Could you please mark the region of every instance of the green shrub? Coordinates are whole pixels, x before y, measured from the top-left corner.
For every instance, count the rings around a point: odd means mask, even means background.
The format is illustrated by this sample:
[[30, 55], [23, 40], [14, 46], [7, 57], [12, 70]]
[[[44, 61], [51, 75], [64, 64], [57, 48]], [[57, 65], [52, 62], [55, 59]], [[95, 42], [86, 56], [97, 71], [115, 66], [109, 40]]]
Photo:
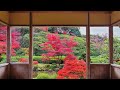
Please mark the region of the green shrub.
[[59, 65], [54, 63], [52, 64], [38, 64], [33, 66], [33, 71], [58, 71], [58, 70], [63, 68], [64, 65], [62, 64]]
[[2, 60], [0, 63], [0, 64], [5, 63], [6, 63], [6, 60]]
[[50, 74], [50, 79], [56, 79], [57, 78], [57, 74], [55, 73], [51, 75]]
[[11, 59], [12, 62], [18, 62], [20, 58], [24, 58], [28, 59], [30, 57], [28, 56], [12, 56]]
[[37, 71], [38, 69], [38, 65], [34, 65], [33, 67], [33, 71]]
[[[38, 61], [40, 63], [49, 64], [56, 63], [56, 64], [60, 62], [58, 60], [54, 60], [52, 57], [50, 61], [47, 61], [43, 62], [41, 58], [43, 57], [41, 56], [33, 56], [33, 61]], [[28, 60], [29, 56], [12, 56], [11, 59], [12, 62], [19, 62], [17, 61], [21, 58], [27, 58]], [[63, 60], [65, 56], [63, 56], [61, 62], [62, 65], [63, 61]]]
[[11, 59], [12, 62], [18, 62], [19, 59]]
[[116, 62], [115, 63], [115, 64], [120, 65], [120, 61]]
[[0, 64], [5, 63], [6, 63], [7, 59], [6, 60], [6, 55], [3, 54], [0, 58]]
[[45, 68], [49, 68], [50, 66], [50, 64], [45, 64]]
[[56, 79], [57, 75], [56, 73], [52, 74], [44, 73], [46, 72], [42, 72], [38, 74], [35, 78], [36, 79]]
[[45, 64], [38, 64], [37, 67], [38, 67], [37, 70], [40, 71], [46, 71], [47, 70], [45, 66]]
[[49, 74], [45, 73], [39, 73], [36, 78], [37, 79], [50, 79], [50, 78]]
[[61, 65], [63, 62], [63, 60], [58, 60], [60, 61], [56, 60], [51, 60], [47, 63], [51, 64], [54, 63], [58, 64], [60, 62]]
[[60, 69], [61, 68], [55, 68], [54, 71], [58, 72]]
[[[59, 63], [58, 60], [54, 60], [52, 57], [50, 61], [42, 61], [42, 56], [33, 56], [33, 61], [38, 61], [39, 63], [50, 64], [55, 63]], [[64, 57], [63, 58], [64, 60]], [[61, 61], [62, 63], [62, 60]]]
[[104, 58], [100, 58], [99, 56], [97, 57], [91, 57], [91, 63], [108, 63], [108, 59]]
[[33, 68], [34, 71], [45, 71], [49, 70], [50, 65], [46, 64], [36, 64], [38, 65], [34, 65]]
[[3, 61], [3, 58], [0, 58], [0, 62]]
[[25, 55], [25, 51], [21, 50], [23, 49], [21, 48], [17, 50], [16, 53], [18, 55]]
[[65, 64], [60, 64], [59, 69], [62, 69], [64, 65]]
[[50, 65], [49, 69], [55, 70], [56, 67], [57, 69], [57, 65], [55, 64], [51, 65]]
[[56, 63], [52, 63], [52, 65], [56, 65]]
[[37, 62], [42, 63], [41, 56], [33, 56], [33, 61], [39, 61]]

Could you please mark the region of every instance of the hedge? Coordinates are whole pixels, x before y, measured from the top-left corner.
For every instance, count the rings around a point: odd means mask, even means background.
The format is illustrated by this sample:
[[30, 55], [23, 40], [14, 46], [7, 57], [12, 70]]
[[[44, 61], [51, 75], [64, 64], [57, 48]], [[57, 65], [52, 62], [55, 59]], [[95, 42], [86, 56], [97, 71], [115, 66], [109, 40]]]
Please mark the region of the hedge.
[[[41, 58], [43, 57], [41, 56], [33, 56], [33, 61], [38, 61], [40, 63], [44, 63], [48, 64], [46, 63], [50, 64], [55, 63], [59, 63], [59, 61], [54, 59], [55, 58], [51, 58], [51, 60], [49, 61], [43, 62]], [[12, 56], [11, 59], [12, 62], [18, 62], [20, 58], [24, 58], [29, 59], [29, 56]], [[62, 65], [63, 61], [63, 60], [65, 56], [63, 56], [61, 61], [60, 61]], [[4, 61], [5, 63], [5, 60], [0, 61], [3, 62]], [[4, 58], [5, 58], [5, 57], [4, 56]]]

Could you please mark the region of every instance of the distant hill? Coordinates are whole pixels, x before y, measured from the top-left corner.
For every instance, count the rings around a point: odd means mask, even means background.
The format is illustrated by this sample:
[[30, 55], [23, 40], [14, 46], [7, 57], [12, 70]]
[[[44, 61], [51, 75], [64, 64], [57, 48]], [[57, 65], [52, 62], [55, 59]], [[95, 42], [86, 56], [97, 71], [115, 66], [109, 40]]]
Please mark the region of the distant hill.
[[53, 27], [49, 26], [51, 27], [46, 26], [48, 27], [45, 26], [43, 27], [34, 27], [34, 29], [39, 30], [40, 30], [52, 33], [64, 34], [68, 34], [69, 35], [81, 37], [81, 34], [78, 27], [54, 27], [56, 26]]

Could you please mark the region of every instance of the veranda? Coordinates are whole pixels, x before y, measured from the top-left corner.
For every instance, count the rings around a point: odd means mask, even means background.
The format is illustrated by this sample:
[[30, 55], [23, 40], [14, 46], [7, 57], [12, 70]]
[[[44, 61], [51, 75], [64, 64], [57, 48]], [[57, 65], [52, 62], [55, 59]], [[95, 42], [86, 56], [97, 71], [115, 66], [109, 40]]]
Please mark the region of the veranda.
[[[11, 11], [13, 12], [7, 11], [0, 11], [0, 23], [1, 25], [5, 25], [8, 27], [7, 30], [7, 58], [6, 63], [0, 64], [0, 79], [31, 79], [33, 78], [32, 74], [33, 74], [33, 33], [33, 27], [36, 26], [85, 26], [86, 28], [86, 54], [87, 72], [87, 79], [120, 79], [120, 66], [115, 64], [113, 64], [113, 26], [120, 26], [120, 11], [110, 11], [112, 12], [106, 11]], [[108, 26], [109, 28], [109, 63], [104, 63], [106, 64], [100, 63], [90, 63], [90, 26]], [[29, 63], [18, 63], [20, 62], [15, 63], [11, 62], [11, 36], [10, 27], [12, 27], [13, 26], [28, 26], [30, 30], [29, 36], [30, 40], [29, 52]]]

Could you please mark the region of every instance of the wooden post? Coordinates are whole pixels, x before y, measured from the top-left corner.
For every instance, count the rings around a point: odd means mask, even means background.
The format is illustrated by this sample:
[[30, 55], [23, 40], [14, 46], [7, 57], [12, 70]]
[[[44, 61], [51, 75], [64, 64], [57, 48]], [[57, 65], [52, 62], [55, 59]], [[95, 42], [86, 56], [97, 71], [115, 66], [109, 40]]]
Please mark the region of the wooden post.
[[112, 73], [112, 69], [111, 64], [113, 64], [113, 52], [114, 54], [113, 49], [113, 26], [109, 26], [109, 58], [110, 70], [110, 78], [111, 80]]
[[109, 32], [109, 64], [113, 64], [113, 25], [111, 25], [111, 14], [109, 18], [110, 19]]
[[7, 29], [7, 63], [9, 63], [8, 68], [8, 79], [10, 76], [10, 67], [11, 55], [11, 35], [10, 26], [8, 24]]
[[87, 79], [90, 79], [90, 19], [89, 10], [88, 13], [88, 23], [86, 31], [86, 57], [87, 71]]
[[33, 64], [32, 66], [33, 61], [32, 63], [33, 59], [33, 37], [32, 24], [32, 12], [30, 10], [29, 15], [29, 20], [30, 24], [29, 22], [30, 26], [29, 25], [30, 29], [30, 33], [29, 36], [30, 40], [29, 53], [29, 78], [32, 79], [33, 69], [32, 70]]
[[112, 73], [112, 69], [111, 64], [113, 64], [113, 52], [114, 54], [113, 49], [113, 25], [111, 25], [111, 12], [110, 14], [110, 18], [109, 16], [110, 21], [109, 30], [109, 61], [110, 73], [110, 78], [111, 80]]
[[113, 26], [109, 26], [109, 64], [113, 64]]

